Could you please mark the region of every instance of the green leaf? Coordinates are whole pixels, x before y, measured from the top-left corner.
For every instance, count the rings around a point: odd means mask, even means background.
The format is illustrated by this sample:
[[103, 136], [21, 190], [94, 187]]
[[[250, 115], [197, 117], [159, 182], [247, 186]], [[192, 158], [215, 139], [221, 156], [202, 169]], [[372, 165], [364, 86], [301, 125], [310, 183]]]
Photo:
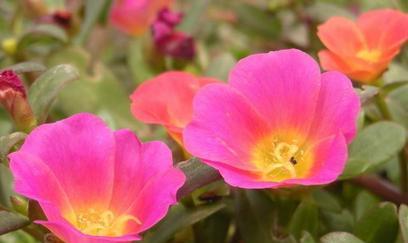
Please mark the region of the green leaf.
[[68, 42], [68, 37], [66, 33], [65, 34], [65, 30], [55, 25], [49, 24], [43, 24], [39, 25], [36, 25], [31, 29], [26, 32], [23, 36], [22, 35], [18, 44], [18, 49], [21, 49], [28, 44], [32, 43], [32, 38], [49, 37], [58, 40], [64, 43]]
[[341, 177], [343, 179], [353, 177], [368, 171], [374, 170], [385, 163], [389, 159], [402, 149], [405, 143], [406, 133], [404, 128], [396, 123], [384, 121], [385, 122], [378, 122], [363, 129], [357, 136], [349, 147], [349, 159], [346, 165], [346, 167]]
[[69, 65], [59, 65], [52, 68], [40, 76], [34, 83], [30, 88], [28, 93], [29, 99], [31, 105], [38, 122], [43, 123], [46, 119], [48, 115], [50, 109], [53, 103], [57, 97], [59, 93], [67, 83], [73, 81], [79, 77], [79, 73], [73, 66]]
[[205, 75], [206, 76], [217, 78], [225, 81], [228, 79], [228, 75], [231, 69], [236, 63], [236, 59], [231, 54], [226, 52], [214, 58], [210, 64], [207, 68]]
[[345, 9], [344, 9], [337, 5], [325, 2], [316, 2], [306, 9], [306, 13], [318, 22], [323, 22], [329, 19], [330, 17], [335, 16], [343, 16], [351, 19], [354, 17], [350, 12]]
[[80, 112], [90, 112], [104, 117], [108, 117], [113, 129], [124, 128], [137, 129], [139, 137], [143, 138], [146, 132], [138, 121], [131, 115], [130, 108], [130, 101], [129, 96], [122, 84], [103, 63], [97, 62], [91, 63], [91, 57], [85, 50], [79, 47], [69, 47], [53, 54], [48, 60], [51, 65], [55, 65], [68, 62], [75, 67], [79, 71], [80, 75], [79, 79], [69, 83], [61, 92], [55, 105], [55, 109], [64, 117]]
[[355, 236], [349, 233], [345, 232], [333, 232], [328, 234], [327, 234], [322, 237], [321, 240], [322, 243], [366, 243]]
[[341, 212], [342, 209], [340, 204], [337, 198], [327, 191], [323, 189], [318, 189], [320, 190], [315, 190], [312, 195], [317, 206], [322, 209], [331, 211], [336, 212]]
[[191, 1], [191, 5], [186, 13], [185, 18], [184, 16], [182, 23], [177, 28], [185, 33], [191, 34], [195, 34], [196, 30], [200, 28], [196, 28], [199, 26], [197, 22], [199, 21], [201, 17], [205, 12], [207, 8], [207, 6], [211, 0], [194, 0], [196, 1]]
[[396, 206], [391, 203], [387, 202], [379, 205], [367, 211], [356, 223], [354, 230], [354, 234], [365, 242], [370, 243], [375, 243], [394, 242], [397, 237], [398, 230], [398, 226], [397, 211]]
[[10, 212], [3, 210], [0, 209], [0, 235], [13, 231], [17, 230], [26, 226], [30, 224], [30, 221], [26, 218], [15, 213]]
[[194, 230], [196, 242], [194, 243], [222, 243], [226, 242], [226, 239], [228, 235], [228, 229], [230, 225], [231, 219], [230, 215], [224, 211], [220, 211], [216, 213], [199, 222], [194, 226]]
[[192, 225], [212, 215], [220, 210], [225, 207], [225, 203], [216, 203], [209, 205], [199, 206], [195, 208], [186, 208], [180, 204], [171, 208], [170, 212], [167, 214], [166, 218], [162, 221], [146, 234], [143, 240], [143, 243], [158, 243], [167, 242], [174, 234], [180, 230]]
[[103, 11], [108, 5], [110, 1], [108, 0], [101, 0], [97, 1], [91, 0], [86, 0], [85, 3], [85, 15], [80, 28], [80, 32], [75, 40], [76, 45], [77, 44], [83, 44], [86, 40], [86, 39], [91, 32], [93, 27], [102, 13], [103, 13]]
[[305, 230], [315, 235], [317, 231], [319, 223], [319, 216], [318, 209], [314, 203], [310, 200], [306, 198], [306, 199], [301, 202], [295, 211], [290, 222], [289, 227], [289, 232], [295, 236], [298, 240], [300, 238], [303, 231]]
[[401, 205], [399, 209], [399, 222], [400, 228], [404, 242], [408, 242], [408, 207], [405, 205]]
[[146, 80], [147, 80], [154, 76], [154, 74], [152, 70], [149, 66], [147, 60], [145, 59], [146, 55], [144, 55], [143, 44], [143, 40], [139, 38], [140, 39], [135, 39], [131, 41], [129, 48], [129, 53], [127, 57], [128, 59], [128, 65], [133, 77], [134, 83], [139, 84]]
[[221, 178], [218, 172], [214, 169], [201, 162], [198, 158], [193, 158], [189, 160], [179, 163], [178, 167], [183, 171], [187, 178], [185, 183], [181, 189], [179, 189], [177, 195], [179, 199], [189, 194], [193, 191], [199, 188], [217, 180]]
[[46, 67], [43, 65], [39, 63], [35, 62], [23, 62], [21, 63], [15, 64], [6, 68], [2, 69], [2, 70], [6, 69], [10, 69], [17, 73], [35, 72], [42, 72], [46, 70]]
[[374, 86], [367, 85], [363, 85], [362, 88], [362, 90], [358, 89], [356, 89], [358, 92], [360, 98], [361, 104], [365, 104], [366, 103], [379, 93], [379, 88]]
[[237, 13], [239, 27], [250, 33], [248, 34], [256, 35], [268, 38], [277, 38], [281, 32], [282, 27], [280, 21], [275, 14], [271, 14], [264, 10], [248, 4], [239, 3], [234, 5], [235, 10], [236, 15]]
[[0, 163], [0, 204], [5, 206], [7, 207], [11, 207], [10, 201], [9, 199], [13, 194], [14, 193], [12, 189], [12, 176], [10, 171], [9, 168], [5, 166], [6, 165]]
[[408, 90], [408, 85], [404, 85], [404, 86], [398, 88], [394, 90], [387, 95], [386, 102], [388, 107], [391, 114], [392, 119], [402, 125], [408, 130], [408, 94], [407, 96]]
[[361, 191], [357, 196], [354, 202], [354, 208], [355, 216], [357, 220], [361, 218], [365, 213], [366, 211], [379, 204], [379, 199], [374, 196], [370, 193], [366, 191]]
[[304, 232], [303, 230], [302, 235], [300, 239], [300, 243], [316, 243], [316, 242], [313, 237], [309, 232], [305, 231]]
[[273, 210], [274, 210], [272, 202], [262, 191], [252, 190], [237, 190], [235, 193], [236, 205], [236, 209], [238, 229], [244, 243], [257, 243], [274, 242], [272, 228], [273, 230], [273, 220], [276, 215]]
[[23, 231], [22, 230], [19, 230], [12, 232], [2, 235], [0, 235], [0, 243], [37, 243], [37, 241], [32, 237]]
[[322, 220], [324, 221], [325, 225], [329, 230], [350, 231], [352, 230], [355, 223], [354, 218], [350, 211], [346, 210], [348, 209], [343, 209], [341, 212], [337, 213], [338, 212], [327, 211], [323, 211], [321, 212]]
[[21, 132], [16, 132], [5, 136], [1, 136], [0, 139], [0, 161], [6, 158], [6, 157], [14, 146], [24, 140], [26, 136], [26, 134]]

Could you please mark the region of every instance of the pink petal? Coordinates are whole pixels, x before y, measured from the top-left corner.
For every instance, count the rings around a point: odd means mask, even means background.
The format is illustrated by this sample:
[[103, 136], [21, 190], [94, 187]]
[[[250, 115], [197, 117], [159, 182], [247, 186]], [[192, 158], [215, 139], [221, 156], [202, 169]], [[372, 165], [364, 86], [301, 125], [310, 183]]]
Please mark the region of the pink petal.
[[193, 104], [194, 108], [193, 120], [186, 128], [183, 133], [185, 146], [188, 151], [195, 156], [208, 160], [221, 162], [237, 168], [254, 169], [252, 164], [249, 163], [249, 149], [257, 141], [259, 137], [264, 136], [269, 130], [267, 125], [243, 96], [234, 89], [224, 84], [212, 84], [203, 88], [196, 96]]
[[136, 232], [140, 232], [144, 231], [152, 226], [162, 219], [167, 213], [169, 207], [177, 202], [176, 194], [178, 190], [185, 182], [185, 175], [178, 169], [170, 168], [160, 174], [157, 174], [146, 183], [134, 203], [128, 210], [128, 214], [137, 215], [142, 223]]
[[163, 142], [151, 142], [142, 144], [132, 132], [128, 130], [121, 130], [114, 133], [117, 146], [116, 155], [115, 180], [111, 206], [116, 212], [121, 213], [135, 215], [143, 224], [139, 226], [135, 225], [132, 232], [140, 232], [149, 228], [165, 216], [169, 206], [177, 201], [175, 196], [178, 189], [184, 184], [185, 176], [180, 170], [173, 168], [172, 154], [169, 148]]
[[360, 101], [358, 96], [354, 90], [351, 81], [344, 75], [335, 71], [322, 73], [321, 87], [317, 106], [313, 124], [310, 130], [310, 137], [321, 138], [319, 139], [335, 134], [342, 133], [345, 137], [348, 143], [352, 140], [356, 132], [356, 122], [360, 107]]
[[48, 221], [36, 221], [34, 222], [44, 226], [54, 233], [58, 237], [65, 242], [91, 243], [99, 243], [122, 242], [129, 242], [136, 241], [141, 239], [141, 237], [137, 235], [126, 235], [118, 237], [102, 237], [96, 236], [86, 235], [78, 231], [66, 222]]
[[[38, 201], [42, 204], [53, 203], [58, 206], [59, 211], [63, 210], [67, 213], [73, 212], [73, 209], [69, 199], [64, 189], [61, 185], [57, 175], [42, 161], [38, 158], [25, 152], [16, 152], [9, 155], [11, 161], [10, 165], [14, 178], [14, 190], [20, 194]], [[46, 213], [49, 219], [55, 219], [60, 218], [60, 213], [54, 214], [54, 211], [49, 213], [43, 209]]]
[[[24, 172], [20, 171], [22, 167], [27, 166], [35, 167], [39, 162], [29, 159], [31, 158], [37, 158], [44, 163], [45, 168], [50, 168], [42, 171], [44, 177], [55, 175], [60, 185], [64, 190], [71, 204], [75, 208], [87, 207], [96, 203], [107, 206], [109, 202], [111, 194], [113, 180], [114, 138], [112, 133], [102, 120], [93, 115], [85, 113], [81, 113], [55, 123], [42, 125], [37, 128], [28, 136], [20, 150], [11, 155], [12, 167], [16, 170], [12, 171], [17, 175]], [[50, 187], [46, 180], [42, 180], [33, 173], [32, 178], [29, 183], [37, 184], [35, 188], [31, 188], [30, 195], [40, 200], [51, 201], [54, 200], [40, 188], [48, 188]], [[14, 158], [19, 158], [19, 154], [31, 154], [28, 161], [14, 160]], [[23, 186], [19, 186], [15, 189], [24, 189]]]
[[307, 54], [298, 50], [292, 49], [287, 50], [276, 51], [265, 54], [258, 54], [247, 57], [239, 61], [230, 74], [229, 81], [231, 86], [239, 90], [249, 101], [255, 108], [273, 128], [282, 129], [289, 127], [293, 130], [303, 133], [308, 130], [315, 108], [320, 86], [320, 69], [316, 62]]

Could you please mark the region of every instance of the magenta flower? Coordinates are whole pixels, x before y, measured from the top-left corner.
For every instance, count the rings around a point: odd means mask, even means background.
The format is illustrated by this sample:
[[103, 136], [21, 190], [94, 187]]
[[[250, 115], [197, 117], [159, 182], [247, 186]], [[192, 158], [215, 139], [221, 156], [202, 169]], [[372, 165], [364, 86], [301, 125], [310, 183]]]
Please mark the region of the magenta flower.
[[38, 201], [47, 216], [47, 221], [36, 221], [49, 229], [56, 235], [66, 242], [83, 242], [87, 243], [140, 240], [139, 233], [145, 231], [164, 217], [170, 205], [176, 203], [176, 192], [184, 184], [185, 176], [181, 171], [173, 167], [171, 152], [167, 146], [160, 142], [141, 143], [135, 135], [129, 130], [121, 130], [113, 132], [96, 116], [89, 114], [83, 113], [55, 123], [42, 125], [35, 129], [27, 138], [20, 150], [10, 155], [10, 166], [15, 179], [15, 188], [16, 192]]
[[330, 183], [336, 179], [343, 170], [347, 157], [347, 145], [356, 134], [356, 121], [360, 106], [358, 97], [354, 91], [350, 79], [338, 72], [328, 72], [321, 74], [317, 63], [305, 53], [292, 49], [252, 55], [241, 60], [230, 73], [229, 84], [210, 84], [199, 91], [194, 100], [192, 121], [183, 132], [185, 148], [193, 155], [203, 159], [205, 163], [217, 169], [228, 183], [234, 186], [245, 188], [274, 188], [295, 185], [313, 185]]

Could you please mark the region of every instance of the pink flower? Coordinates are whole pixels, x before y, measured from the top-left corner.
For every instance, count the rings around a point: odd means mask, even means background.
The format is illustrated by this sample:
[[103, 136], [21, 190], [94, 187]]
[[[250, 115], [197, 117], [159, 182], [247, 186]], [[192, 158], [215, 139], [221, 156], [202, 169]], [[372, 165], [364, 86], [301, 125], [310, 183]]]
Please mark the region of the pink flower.
[[132, 114], [138, 119], [146, 123], [163, 125], [174, 139], [181, 144], [182, 142], [182, 132], [186, 125], [191, 121], [192, 115], [192, 107], [193, 99], [198, 90], [207, 84], [220, 81], [210, 78], [200, 77], [196, 77], [189, 73], [177, 71], [170, 71], [162, 74], [141, 84], [133, 93], [131, 96], [132, 103], [131, 108]]
[[10, 166], [15, 179], [15, 191], [39, 202], [47, 217], [47, 221], [39, 221], [35, 222], [45, 226], [65, 242], [79, 242], [83, 243], [123, 241], [131, 241], [140, 239], [139, 233], [148, 229], [165, 216], [169, 206], [176, 202], [176, 192], [181, 187], [185, 180], [184, 174], [172, 166], [172, 159], [171, 152], [167, 146], [161, 142], [141, 143], [135, 135], [129, 130], [112, 131], [97, 117], [90, 114], [82, 113], [55, 123], [42, 125], [35, 129], [27, 138], [21, 149], [9, 156], [11, 162]]
[[284, 186], [325, 184], [334, 181], [343, 170], [347, 157], [347, 145], [356, 134], [356, 121], [359, 110], [359, 99], [354, 91], [350, 80], [342, 74], [334, 71], [321, 74], [317, 63], [308, 55], [298, 50], [292, 49], [252, 55], [241, 60], [230, 73], [229, 84], [210, 84], [199, 91], [194, 100], [192, 122], [184, 129], [184, 143], [188, 152], [202, 159], [209, 165], [217, 169], [228, 183], [234, 186], [245, 188], [275, 188]]
[[157, 16], [160, 10], [167, 7], [171, 4], [172, 0], [114, 0], [113, 5], [111, 8], [110, 16], [110, 20], [113, 25], [117, 28], [126, 33], [132, 35], [140, 35], [146, 32], [150, 27], [153, 23]]

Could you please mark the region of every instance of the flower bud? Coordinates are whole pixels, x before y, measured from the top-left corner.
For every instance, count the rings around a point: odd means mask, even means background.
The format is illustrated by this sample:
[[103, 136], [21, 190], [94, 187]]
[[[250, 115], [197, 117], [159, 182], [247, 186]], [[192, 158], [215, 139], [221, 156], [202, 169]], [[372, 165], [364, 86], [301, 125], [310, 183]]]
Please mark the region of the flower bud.
[[1, 72], [0, 73], [0, 103], [8, 112], [14, 121], [17, 129], [24, 131], [29, 131], [36, 125], [36, 121], [34, 117], [33, 113], [27, 99], [26, 92], [21, 80], [14, 71], [10, 70], [6, 70]]

